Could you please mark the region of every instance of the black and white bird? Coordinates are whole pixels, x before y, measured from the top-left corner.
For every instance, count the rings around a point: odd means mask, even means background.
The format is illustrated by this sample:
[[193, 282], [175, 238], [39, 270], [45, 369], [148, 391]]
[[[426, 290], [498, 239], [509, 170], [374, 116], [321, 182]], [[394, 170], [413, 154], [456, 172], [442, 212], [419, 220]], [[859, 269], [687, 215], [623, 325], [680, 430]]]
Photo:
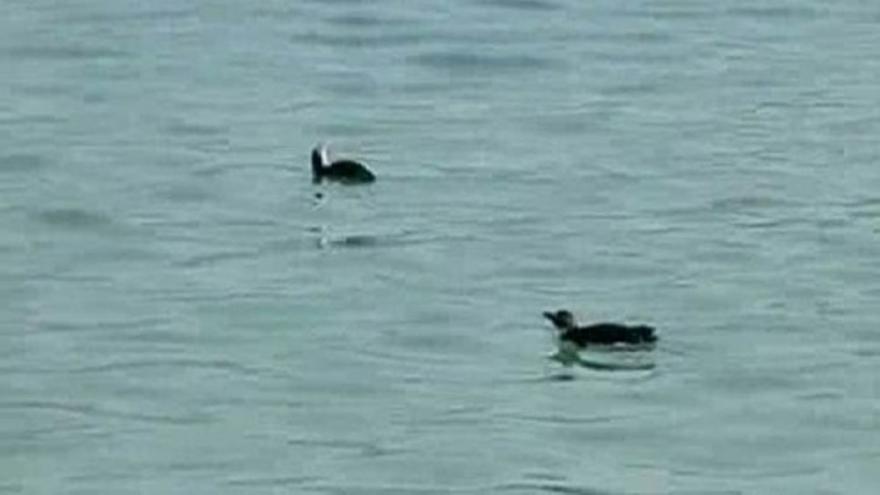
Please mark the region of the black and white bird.
[[643, 346], [655, 343], [658, 339], [653, 327], [645, 325], [628, 325], [616, 323], [599, 323], [582, 326], [578, 326], [573, 315], [570, 311], [562, 309], [554, 312], [547, 311], [542, 314], [550, 320], [558, 331], [558, 337], [560, 344], [572, 345], [578, 349], [582, 349], [592, 345], [639, 345]]
[[353, 160], [345, 159], [330, 161], [328, 157], [328, 151], [326, 146], [322, 144], [313, 149], [311, 155], [311, 161], [313, 177], [313, 182], [318, 183], [325, 179], [332, 180], [348, 184], [356, 184], [369, 183], [375, 181], [376, 177], [366, 166], [359, 162]]

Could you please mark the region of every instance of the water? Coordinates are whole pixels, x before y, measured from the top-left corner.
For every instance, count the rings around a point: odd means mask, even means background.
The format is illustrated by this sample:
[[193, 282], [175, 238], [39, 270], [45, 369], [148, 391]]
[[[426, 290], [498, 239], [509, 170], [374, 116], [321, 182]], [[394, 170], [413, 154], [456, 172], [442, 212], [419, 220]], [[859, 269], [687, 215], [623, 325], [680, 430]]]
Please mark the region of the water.
[[[633, 494], [874, 494], [880, 484], [880, 241], [880, 31], [880, 8], [867, 1], [703, 2], [530, 0], [227, 2], [83, 2], [9, 1], [0, 24], [0, 493]], [[584, 357], [633, 369], [564, 369], [546, 358], [553, 349], [541, 311], [566, 306], [589, 320], [613, 319], [655, 324], [663, 340], [654, 352]], [[366, 160], [380, 178], [369, 188], [314, 186], [309, 181], [308, 150], [325, 139], [341, 154]]]

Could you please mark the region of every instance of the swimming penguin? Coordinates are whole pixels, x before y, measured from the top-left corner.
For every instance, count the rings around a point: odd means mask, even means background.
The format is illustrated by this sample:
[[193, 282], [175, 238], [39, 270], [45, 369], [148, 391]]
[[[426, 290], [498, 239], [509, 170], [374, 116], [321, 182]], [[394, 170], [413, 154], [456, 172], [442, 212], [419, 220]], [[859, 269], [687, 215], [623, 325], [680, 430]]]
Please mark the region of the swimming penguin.
[[579, 348], [583, 348], [592, 345], [608, 345], [619, 344], [638, 345], [653, 344], [658, 340], [653, 327], [642, 325], [631, 326], [617, 323], [600, 323], [583, 326], [577, 326], [573, 314], [566, 310], [559, 310], [554, 312], [543, 312], [544, 316], [549, 319], [559, 332], [558, 338], [561, 344], [573, 344]]
[[321, 145], [312, 149], [311, 160], [313, 176], [313, 182], [319, 183], [324, 179], [333, 180], [348, 184], [369, 183], [375, 181], [375, 175], [364, 165], [356, 161], [344, 159], [330, 162], [327, 155], [327, 149], [325, 145]]

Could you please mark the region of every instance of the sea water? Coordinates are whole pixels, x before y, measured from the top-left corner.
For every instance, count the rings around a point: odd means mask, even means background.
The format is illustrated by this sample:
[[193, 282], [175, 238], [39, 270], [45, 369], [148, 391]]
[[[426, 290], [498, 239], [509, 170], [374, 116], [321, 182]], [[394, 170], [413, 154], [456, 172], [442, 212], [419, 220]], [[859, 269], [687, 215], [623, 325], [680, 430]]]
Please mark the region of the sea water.
[[[880, 6], [863, 1], [637, 1], [513, 0], [182, 2], [5, 1], [0, 39], [0, 494], [126, 493], [505, 494], [876, 494], [880, 480]], [[657, 326], [660, 343], [639, 354], [583, 352], [581, 359], [647, 365], [635, 370], [564, 367], [552, 361], [552, 332], [541, 311], [569, 308], [584, 321], [622, 321]], [[311, 183], [308, 153], [321, 141], [339, 156], [361, 159], [379, 176], [365, 188]]]

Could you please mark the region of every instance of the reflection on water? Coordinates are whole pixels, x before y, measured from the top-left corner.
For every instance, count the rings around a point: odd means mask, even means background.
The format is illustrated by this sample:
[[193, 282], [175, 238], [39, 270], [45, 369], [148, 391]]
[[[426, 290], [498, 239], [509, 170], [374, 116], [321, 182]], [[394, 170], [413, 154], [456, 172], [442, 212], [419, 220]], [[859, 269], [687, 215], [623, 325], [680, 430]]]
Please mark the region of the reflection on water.
[[641, 371], [654, 369], [655, 365], [649, 352], [656, 346], [592, 346], [587, 350], [582, 350], [569, 341], [558, 341], [558, 351], [547, 357], [561, 364], [565, 367], [577, 365], [588, 369], [610, 371]]

